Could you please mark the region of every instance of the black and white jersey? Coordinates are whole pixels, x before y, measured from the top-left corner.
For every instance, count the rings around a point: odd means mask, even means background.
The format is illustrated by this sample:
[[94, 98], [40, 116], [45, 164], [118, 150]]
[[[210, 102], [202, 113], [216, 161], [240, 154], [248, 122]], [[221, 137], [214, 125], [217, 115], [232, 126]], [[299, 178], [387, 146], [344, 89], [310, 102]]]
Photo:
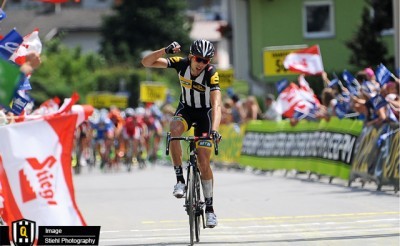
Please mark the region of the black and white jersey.
[[190, 71], [190, 62], [189, 58], [175, 57], [167, 58], [169, 68], [175, 68], [178, 73], [180, 83], [181, 87], [181, 93], [180, 100], [183, 104], [193, 108], [211, 108], [210, 96], [210, 92], [214, 90], [220, 90], [219, 83], [219, 77], [217, 72], [215, 66], [208, 64], [199, 76], [195, 77], [191, 76]]

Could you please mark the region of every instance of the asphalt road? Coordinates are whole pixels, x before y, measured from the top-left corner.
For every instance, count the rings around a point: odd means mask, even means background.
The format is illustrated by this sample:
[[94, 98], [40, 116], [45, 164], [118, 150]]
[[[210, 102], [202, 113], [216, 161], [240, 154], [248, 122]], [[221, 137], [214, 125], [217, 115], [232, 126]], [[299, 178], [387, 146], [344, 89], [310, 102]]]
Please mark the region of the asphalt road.
[[[215, 180], [214, 195], [214, 206], [220, 224], [215, 228], [202, 230], [200, 245], [332, 245], [338, 246], [349, 245], [400, 245], [399, 193], [395, 194], [392, 187], [383, 187], [379, 193], [374, 184], [366, 184], [363, 189], [360, 183], [354, 182], [351, 188], [347, 187], [347, 181], [335, 179], [330, 185], [327, 178], [319, 178], [305, 174], [297, 175], [292, 171], [285, 176], [283, 170], [272, 173], [255, 173], [249, 170], [221, 169], [213, 167]], [[74, 175], [74, 182], [77, 203], [88, 225], [101, 225], [100, 245], [188, 245], [189, 239], [188, 218], [183, 207], [183, 200], [174, 198], [171, 192], [176, 179], [171, 166], [157, 165], [141, 170], [135, 167], [129, 174], [123, 168], [103, 173], [98, 171], [89, 172], [85, 170], [79, 175]]]

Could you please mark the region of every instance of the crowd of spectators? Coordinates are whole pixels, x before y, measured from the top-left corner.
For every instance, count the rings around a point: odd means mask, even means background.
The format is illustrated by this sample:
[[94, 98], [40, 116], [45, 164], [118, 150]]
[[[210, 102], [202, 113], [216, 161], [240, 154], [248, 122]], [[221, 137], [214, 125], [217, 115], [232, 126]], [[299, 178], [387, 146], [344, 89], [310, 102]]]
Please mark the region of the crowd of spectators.
[[[394, 122], [399, 122], [400, 101], [399, 92], [400, 82], [398, 78], [392, 75], [388, 82], [380, 83], [377, 79], [374, 72], [370, 67], [357, 72], [354, 78], [350, 81], [343, 82], [336, 76], [331, 81], [325, 72], [321, 74], [321, 79], [324, 86], [320, 94], [315, 94], [311, 87], [307, 92], [315, 95], [304, 97], [305, 105], [312, 105], [305, 109], [300, 110], [297, 104], [290, 105], [294, 112], [289, 118], [283, 112], [280, 94], [276, 96], [269, 93], [262, 97], [259, 104], [256, 97], [252, 95], [240, 97], [229, 89], [227, 94], [223, 97], [222, 120], [223, 125], [232, 123], [240, 125], [251, 120], [259, 120], [280, 121], [288, 118], [293, 126], [297, 124], [299, 120], [303, 120], [318, 121], [323, 119], [328, 121], [332, 117], [356, 119], [363, 120], [366, 125], [373, 125], [379, 128], [383, 123]], [[303, 87], [304, 80], [304, 75], [299, 75], [298, 81], [294, 82], [301, 93]]]

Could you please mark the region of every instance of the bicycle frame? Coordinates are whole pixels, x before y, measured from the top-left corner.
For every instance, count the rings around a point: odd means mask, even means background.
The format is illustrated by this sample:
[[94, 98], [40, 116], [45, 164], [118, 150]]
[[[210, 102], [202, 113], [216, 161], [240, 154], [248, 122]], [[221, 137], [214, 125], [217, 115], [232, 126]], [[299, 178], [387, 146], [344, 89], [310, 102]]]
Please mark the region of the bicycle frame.
[[[196, 142], [200, 140], [212, 140], [209, 136], [205, 137], [190, 136], [186, 137], [171, 137], [170, 132], [167, 133], [166, 148], [166, 155], [169, 155], [169, 147], [170, 141], [184, 141], [189, 142], [189, 157], [187, 169], [186, 189], [185, 204], [184, 206], [186, 211], [189, 216], [190, 234], [190, 245], [193, 245], [195, 238], [198, 243], [200, 240], [200, 215], [202, 219], [203, 229], [206, 228], [204, 218], [204, 203], [201, 199], [202, 195], [201, 190], [201, 184], [200, 171], [197, 165], [197, 155]], [[214, 151], [217, 156], [218, 153], [218, 145], [216, 141], [214, 141]]]

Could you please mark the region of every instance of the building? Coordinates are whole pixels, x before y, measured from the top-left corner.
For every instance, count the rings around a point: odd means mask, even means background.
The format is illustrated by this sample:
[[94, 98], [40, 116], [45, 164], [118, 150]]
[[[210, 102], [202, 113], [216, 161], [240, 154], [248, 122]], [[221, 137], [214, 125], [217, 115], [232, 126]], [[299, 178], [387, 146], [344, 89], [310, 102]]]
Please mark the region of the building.
[[50, 40], [56, 36], [60, 36], [64, 44], [68, 47], [73, 48], [79, 45], [84, 53], [91, 51], [95, 52], [99, 51], [100, 29], [102, 18], [111, 13], [111, 5], [114, 0], [92, 0], [68, 2], [67, 4], [61, 4], [43, 3], [35, 1], [23, 0], [11, 0], [7, 2], [6, 10], [7, 18], [0, 23], [0, 32], [4, 35], [10, 30], [15, 27], [21, 35], [25, 35], [33, 31], [35, 28], [39, 28], [40, 36], [42, 40]]
[[[298, 1], [288, 0], [234, 0], [229, 2], [230, 22], [233, 28], [233, 65], [236, 78], [249, 81], [253, 86], [251, 93], [257, 94], [260, 90], [259, 86], [270, 85], [284, 77], [294, 78], [290, 74], [280, 73], [269, 74], [265, 72], [266, 61], [276, 65], [277, 70], [281, 68], [282, 62], [282, 57], [269, 61], [264, 59], [264, 52], [269, 49], [283, 50], [289, 48], [318, 44], [322, 54], [325, 71], [340, 71], [350, 68], [349, 60], [350, 52], [343, 43], [350, 39], [361, 23], [361, 13], [365, 4], [365, 0], [302, 0]], [[393, 0], [394, 18], [394, 28], [384, 33], [384, 39], [390, 54], [396, 56], [396, 67], [400, 67], [399, 62], [399, 0]], [[312, 10], [316, 12], [314, 18], [310, 18]], [[274, 90], [273, 85], [268, 88]]]
[[[0, 33], [5, 34], [10, 30], [15, 27], [21, 35], [25, 35], [31, 32], [36, 28], [40, 29], [40, 37], [44, 40], [49, 40], [59, 35], [64, 45], [72, 48], [80, 46], [83, 52], [95, 52], [99, 51], [100, 46], [100, 29], [102, 22], [102, 18], [113, 13], [111, 8], [114, 3], [118, 3], [118, 0], [71, 0], [61, 4], [45, 3], [29, 0], [9, 0], [5, 9], [8, 17], [0, 24]], [[187, 2], [190, 7], [187, 12], [188, 17], [193, 24], [190, 36], [192, 40], [203, 38], [214, 42], [218, 48], [221, 66], [226, 68], [230, 67], [229, 54], [224, 45], [220, 46], [219, 43], [222, 37], [219, 28], [227, 23], [221, 16], [221, 10], [220, 1], [216, 1], [209, 6], [197, 3], [200, 1], [191, 0]]]

